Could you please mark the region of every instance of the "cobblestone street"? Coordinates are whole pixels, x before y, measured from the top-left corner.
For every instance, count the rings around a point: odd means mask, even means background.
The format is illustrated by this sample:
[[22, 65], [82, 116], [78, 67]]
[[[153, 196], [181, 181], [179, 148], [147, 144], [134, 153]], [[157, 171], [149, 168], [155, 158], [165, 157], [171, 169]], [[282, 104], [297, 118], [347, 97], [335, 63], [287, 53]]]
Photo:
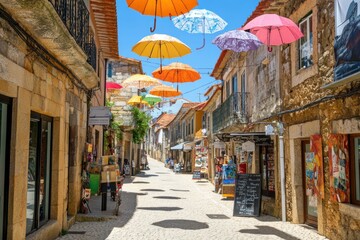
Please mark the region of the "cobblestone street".
[[[123, 202], [120, 208], [120, 214], [117, 219], [100, 222], [78, 222], [73, 225], [68, 234], [61, 236], [60, 240], [73, 239], [163, 239], [288, 239], [292, 240], [299, 239], [326, 239], [307, 226], [284, 223], [272, 217], [262, 216], [257, 218], [251, 217], [232, 217], [233, 200], [222, 199], [221, 195], [213, 192], [213, 185], [205, 180], [192, 180], [191, 174], [176, 174], [162, 165], [164, 164], [150, 158], [149, 163], [151, 169], [142, 172], [125, 184], [123, 188]], [[95, 208], [101, 206], [91, 206]]]

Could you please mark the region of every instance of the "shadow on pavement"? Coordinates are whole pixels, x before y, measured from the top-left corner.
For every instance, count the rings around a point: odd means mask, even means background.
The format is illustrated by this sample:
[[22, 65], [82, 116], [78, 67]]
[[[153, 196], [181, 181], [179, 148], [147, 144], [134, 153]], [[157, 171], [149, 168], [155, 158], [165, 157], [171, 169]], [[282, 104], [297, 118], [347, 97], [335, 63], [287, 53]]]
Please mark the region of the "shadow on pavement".
[[262, 215], [258, 217], [255, 217], [256, 219], [262, 222], [276, 222], [280, 221], [280, 220], [272, 216], [266, 215]]
[[140, 172], [140, 173], [135, 176], [137, 177], [142, 178], [155, 177], [160, 175], [154, 174], [147, 174], [144, 172]]
[[196, 183], [209, 183], [209, 181], [205, 180], [200, 180], [196, 181]]
[[171, 191], [182, 192], [190, 192], [190, 190], [174, 189], [170, 189]]
[[231, 219], [229, 217], [223, 214], [205, 214], [211, 219]]
[[148, 184], [151, 182], [141, 181], [135, 181], [131, 183], [135, 184]]
[[169, 174], [171, 173], [165, 172], [156, 172], [154, 173], [161, 174]]
[[281, 231], [275, 228], [267, 226], [254, 226], [258, 228], [256, 229], [243, 229], [238, 232], [251, 234], [268, 235], [274, 235], [280, 238], [288, 240], [301, 240], [287, 233]]
[[172, 220], [165, 220], [158, 222], [153, 223], [152, 225], [158, 226], [164, 228], [176, 228], [186, 230], [197, 230], [209, 228], [209, 225], [205, 223], [192, 220], [186, 220], [174, 219]]
[[181, 210], [184, 208], [176, 207], [138, 207], [137, 209], [145, 210], [156, 211], [176, 211]]
[[152, 198], [161, 199], [173, 199], [174, 200], [183, 199], [185, 198], [170, 196], [156, 196]]
[[146, 191], [159, 192], [165, 192], [165, 190], [159, 189], [142, 189], [139, 191]]

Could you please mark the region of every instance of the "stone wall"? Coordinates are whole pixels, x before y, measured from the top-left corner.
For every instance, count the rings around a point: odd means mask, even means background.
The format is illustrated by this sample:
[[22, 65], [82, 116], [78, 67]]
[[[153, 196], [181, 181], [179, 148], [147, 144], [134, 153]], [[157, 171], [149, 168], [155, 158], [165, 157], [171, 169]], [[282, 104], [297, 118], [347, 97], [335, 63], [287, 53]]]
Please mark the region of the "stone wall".
[[[53, 117], [53, 139], [52, 151], [50, 221], [38, 231], [28, 236], [29, 239], [49, 239], [56, 238], [61, 230], [67, 227], [67, 204], [74, 215], [79, 209], [81, 181], [80, 177], [82, 153], [80, 149], [84, 146], [85, 140], [87, 115], [86, 94], [75, 86], [67, 75], [42, 58], [25, 44], [6, 21], [0, 18], [0, 94], [13, 98], [11, 149], [11, 155], [9, 177], [8, 231], [8, 239], [25, 239], [26, 227], [27, 184], [29, 149], [30, 115], [32, 111]], [[77, 147], [74, 156], [73, 168], [68, 176], [68, 132], [70, 120], [70, 113], [76, 116], [72, 125], [77, 127]], [[68, 183], [73, 190], [74, 195], [67, 196]]]
[[[283, 101], [283, 110], [289, 110], [282, 118], [287, 127], [285, 142], [286, 180], [287, 194], [288, 220], [294, 221], [293, 217], [294, 206], [293, 199], [297, 197], [295, 191], [289, 190], [292, 186], [291, 174], [293, 170], [290, 163], [291, 159], [289, 131], [290, 126], [315, 120], [319, 120], [320, 124], [319, 134], [322, 134], [325, 183], [325, 197], [323, 201], [320, 200], [318, 204], [319, 216], [319, 233], [323, 234], [331, 239], [357, 239], [360, 235], [360, 224], [359, 220], [349, 216], [344, 212], [339, 210], [339, 204], [331, 201], [329, 191], [329, 178], [328, 149], [326, 145], [329, 134], [333, 132], [332, 122], [339, 119], [349, 119], [356, 118], [359, 122], [360, 107], [359, 92], [351, 96], [344, 96], [336, 98], [332, 97], [347, 93], [359, 87], [360, 83], [359, 81], [342, 85], [331, 89], [322, 87], [327, 84], [333, 82], [334, 53], [333, 49], [335, 32], [334, 7], [334, 0], [309, 0], [305, 1], [297, 0], [289, 0], [282, 10], [280, 15], [291, 17], [294, 22], [297, 22], [310, 11], [313, 11], [314, 21], [314, 41], [318, 41], [314, 49], [314, 66], [307, 69], [296, 70], [297, 44], [287, 45], [281, 46], [281, 81]], [[355, 207], [354, 210], [360, 215], [360, 210]]]

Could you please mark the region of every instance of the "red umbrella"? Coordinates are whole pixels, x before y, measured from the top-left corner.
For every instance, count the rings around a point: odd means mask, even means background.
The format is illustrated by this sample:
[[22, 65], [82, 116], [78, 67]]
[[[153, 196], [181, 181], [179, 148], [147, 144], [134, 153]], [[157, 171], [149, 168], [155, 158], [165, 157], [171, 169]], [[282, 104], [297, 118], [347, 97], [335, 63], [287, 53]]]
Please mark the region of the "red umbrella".
[[[279, 45], [291, 43], [303, 37], [303, 33], [302, 33], [297, 25], [291, 20], [287, 18], [274, 14], [264, 14], [257, 17], [252, 20], [243, 27], [242, 30], [248, 30], [259, 38], [259, 40], [268, 46], [279, 46]], [[269, 49], [271, 52], [271, 47]]]
[[123, 88], [120, 84], [113, 82], [106, 82], [106, 89], [109, 90], [118, 90], [122, 88]]

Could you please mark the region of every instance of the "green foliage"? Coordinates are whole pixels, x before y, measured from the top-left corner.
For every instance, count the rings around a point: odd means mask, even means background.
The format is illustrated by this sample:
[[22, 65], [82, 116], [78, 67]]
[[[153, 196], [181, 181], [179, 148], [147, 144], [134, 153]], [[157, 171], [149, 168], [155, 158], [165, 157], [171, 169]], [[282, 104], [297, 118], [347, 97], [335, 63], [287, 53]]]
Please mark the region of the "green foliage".
[[[109, 153], [110, 151], [109, 147], [112, 148], [113, 148], [115, 144], [114, 140], [118, 141], [116, 142], [121, 142], [123, 135], [121, 128], [122, 123], [114, 120], [114, 116], [112, 115], [110, 120], [110, 124], [108, 128], [105, 132], [104, 135], [104, 140], [105, 150], [104, 148], [105, 153]], [[114, 106], [114, 103], [107, 100], [106, 102], [106, 106], [110, 108]]]
[[133, 142], [138, 144], [141, 143], [144, 138], [146, 134], [148, 129], [150, 128], [149, 124], [151, 119], [151, 116], [147, 115], [147, 114], [136, 107], [133, 107], [131, 111], [132, 111], [135, 127], [132, 131], [133, 137]]

